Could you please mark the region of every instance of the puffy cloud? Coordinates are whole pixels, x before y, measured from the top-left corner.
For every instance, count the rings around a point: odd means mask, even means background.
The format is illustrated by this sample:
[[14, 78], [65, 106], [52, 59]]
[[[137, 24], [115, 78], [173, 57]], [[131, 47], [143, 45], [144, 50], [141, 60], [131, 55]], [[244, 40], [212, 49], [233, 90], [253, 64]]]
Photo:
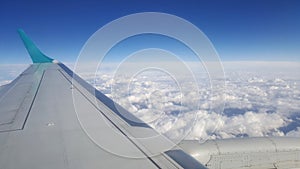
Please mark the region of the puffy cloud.
[[[274, 68], [271, 63], [259, 63], [258, 65], [268, 67], [267, 71], [258, 72], [253, 63], [243, 63], [246, 67], [234, 69], [232, 65], [226, 72], [226, 66], [229, 67], [229, 63], [225, 64], [226, 79], [225, 84], [225, 91], [222, 86], [223, 80], [215, 83], [217, 87], [212, 91], [207, 76], [203, 76], [203, 72], [195, 75], [198, 89], [191, 87], [192, 80], [187, 78], [182, 81], [186, 82], [179, 87], [174, 80], [167, 75], [154, 72], [144, 74], [134, 77], [126, 77], [126, 74], [116, 77], [106, 72], [98, 73], [94, 85], [100, 90], [157, 130], [172, 139], [197, 139], [202, 140], [209, 139], [239, 137], [270, 136], [279, 136], [288, 135], [299, 136], [299, 130], [300, 124], [290, 125], [296, 121], [291, 117], [300, 117], [300, 95], [299, 74], [279, 71], [271, 71], [279, 69], [280, 64], [276, 63]], [[292, 63], [293, 68], [300, 67], [299, 64]], [[294, 126], [294, 128], [284, 129], [288, 126]], [[287, 64], [283, 64], [284, 69], [288, 68]], [[182, 86], [188, 90], [180, 90]], [[218, 110], [225, 108], [222, 113]], [[131, 79], [130, 85], [126, 82]]]

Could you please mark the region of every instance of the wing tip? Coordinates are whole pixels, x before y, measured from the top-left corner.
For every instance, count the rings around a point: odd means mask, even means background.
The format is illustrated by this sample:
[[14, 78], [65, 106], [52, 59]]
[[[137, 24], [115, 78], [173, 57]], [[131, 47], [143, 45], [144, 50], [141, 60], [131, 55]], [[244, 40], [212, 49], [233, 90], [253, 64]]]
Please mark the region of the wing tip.
[[17, 31], [25, 46], [31, 58], [33, 63], [52, 63], [54, 59], [51, 58], [42, 53], [36, 46], [33, 42], [26, 34], [22, 29], [18, 29]]

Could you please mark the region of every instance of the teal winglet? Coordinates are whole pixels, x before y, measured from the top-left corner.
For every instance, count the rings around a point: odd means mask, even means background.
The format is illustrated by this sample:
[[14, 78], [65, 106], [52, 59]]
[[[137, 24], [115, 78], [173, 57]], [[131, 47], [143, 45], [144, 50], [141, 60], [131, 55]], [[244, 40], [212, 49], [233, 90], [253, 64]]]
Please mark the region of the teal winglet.
[[28, 52], [32, 59], [33, 63], [50, 63], [54, 60], [51, 58], [50, 58], [41, 52], [32, 41], [25, 33], [22, 29], [19, 29], [18, 32]]

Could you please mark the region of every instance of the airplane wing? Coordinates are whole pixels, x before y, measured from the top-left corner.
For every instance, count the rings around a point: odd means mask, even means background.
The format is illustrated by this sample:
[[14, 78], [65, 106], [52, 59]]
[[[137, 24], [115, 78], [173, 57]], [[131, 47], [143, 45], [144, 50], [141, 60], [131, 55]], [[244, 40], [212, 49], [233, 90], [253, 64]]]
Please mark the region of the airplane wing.
[[[205, 168], [193, 158], [187, 158], [178, 161], [174, 156], [179, 155], [186, 157], [190, 157], [183, 152], [173, 152], [173, 156], [165, 152], [175, 145], [163, 136], [156, 133], [152, 128], [123, 109], [118, 105], [97, 90], [74, 73], [62, 63], [54, 63], [52, 59], [43, 54], [25, 34], [21, 29], [19, 33], [32, 59], [33, 63], [13, 81], [0, 90], [0, 168], [7, 169], [72, 169], [127, 168]], [[153, 139], [139, 139], [153, 135], [157, 136]], [[79, 105], [74, 105], [74, 96]]]
[[[203, 144], [193, 141], [184, 141], [177, 145], [134, 116], [83, 80], [63, 64], [56, 61], [42, 53], [26, 35], [21, 29], [19, 33], [32, 59], [33, 63], [11, 83], [0, 88], [0, 169], [88, 169], [111, 168], [197, 168], [202, 169], [207, 168], [248, 168], [262, 166], [261, 164], [269, 163], [266, 167], [287, 164], [294, 167], [299, 161], [300, 156], [299, 149], [299, 139], [286, 139], [282, 141], [275, 139], [267, 141], [258, 139], [253, 139], [249, 141], [239, 140], [212, 141]], [[266, 144], [268, 148], [260, 148], [256, 149], [255, 144]], [[258, 156], [258, 166], [251, 157]], [[274, 157], [266, 161], [271, 152]], [[237, 147], [250, 147], [250, 149], [244, 149]], [[261, 152], [265, 153], [260, 156], [256, 154]], [[282, 156], [287, 156], [282, 160], [280, 160]], [[236, 162], [242, 160], [241, 164]]]

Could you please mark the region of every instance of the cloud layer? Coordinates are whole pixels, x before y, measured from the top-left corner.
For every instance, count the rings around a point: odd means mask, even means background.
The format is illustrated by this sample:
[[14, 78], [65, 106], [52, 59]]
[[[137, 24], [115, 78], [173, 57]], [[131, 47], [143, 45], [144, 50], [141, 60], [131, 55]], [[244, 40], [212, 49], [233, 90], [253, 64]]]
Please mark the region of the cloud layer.
[[[241, 137], [272, 136], [300, 136], [300, 76], [296, 71], [300, 67], [299, 63], [288, 66], [290, 63], [248, 63], [244, 62], [240, 63], [235, 62], [224, 64], [226, 77], [225, 82], [225, 88], [221, 84], [225, 81], [219, 80], [220, 87], [211, 92], [210, 83], [208, 77], [205, 73], [199, 72], [195, 74], [198, 87], [196, 91], [192, 88], [183, 92], [176, 82], [169, 75], [159, 72], [146, 72], [134, 77], [126, 77], [126, 73], [122, 76], [116, 77], [106, 71], [98, 72], [97, 76], [85, 74], [84, 78], [90, 82], [98, 89], [116, 101], [138, 117], [148, 123], [158, 131], [173, 139], [197, 139], [202, 140], [211, 139]], [[184, 86], [188, 88], [193, 79], [186, 78]], [[126, 82], [131, 79], [130, 85]]]

